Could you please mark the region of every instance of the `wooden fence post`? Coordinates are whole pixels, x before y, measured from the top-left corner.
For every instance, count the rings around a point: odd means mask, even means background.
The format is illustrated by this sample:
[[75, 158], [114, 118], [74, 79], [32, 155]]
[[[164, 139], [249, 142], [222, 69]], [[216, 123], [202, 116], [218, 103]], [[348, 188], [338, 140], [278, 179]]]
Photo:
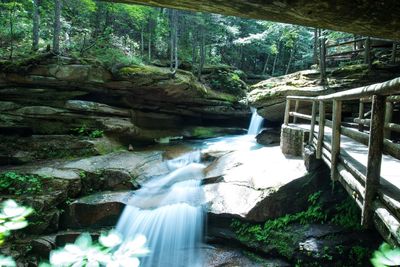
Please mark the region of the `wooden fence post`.
[[370, 131], [369, 139], [368, 156], [364, 202], [362, 212], [362, 225], [366, 228], [371, 228], [373, 225], [373, 202], [377, 195], [380, 184], [380, 178], [383, 144], [385, 104], [385, 97], [383, 96], [374, 95], [372, 101], [372, 111]]
[[332, 158], [331, 159], [331, 178], [333, 181], [337, 181], [339, 177], [338, 176], [338, 172], [337, 167], [339, 159], [340, 151], [341, 136], [341, 132], [342, 102], [339, 100], [333, 100], [333, 108], [332, 133], [331, 154]]
[[316, 155], [317, 159], [321, 159], [322, 157], [322, 152], [324, 136], [325, 122], [325, 103], [322, 101], [320, 101], [319, 106], [319, 133], [318, 138]]
[[[295, 102], [295, 108], [294, 112], [296, 112], [297, 113], [299, 109], [299, 102], [301, 101], [297, 100]], [[293, 123], [296, 124], [297, 123], [297, 119], [299, 118], [295, 117], [293, 119]]]
[[289, 116], [291, 101], [292, 100], [288, 99], [286, 100], [285, 115], [284, 120], [284, 124], [287, 125], [289, 124], [289, 120], [290, 114]]
[[359, 118], [360, 122], [359, 120], [358, 130], [361, 132], [365, 131], [364, 130], [364, 123], [363, 125], [362, 121], [364, 118], [365, 109], [365, 105], [363, 101], [361, 100], [360, 99], [359, 110]]
[[316, 118], [317, 101], [315, 99], [312, 104], [312, 108], [311, 121], [311, 125], [309, 139], [309, 144], [312, 145], [312, 142], [314, 137], [314, 133]]
[[393, 103], [391, 102], [386, 102], [385, 109], [385, 119], [384, 128], [385, 126], [384, 133], [384, 138], [389, 139], [391, 138], [391, 130], [386, 128], [386, 125], [392, 122], [393, 112]]

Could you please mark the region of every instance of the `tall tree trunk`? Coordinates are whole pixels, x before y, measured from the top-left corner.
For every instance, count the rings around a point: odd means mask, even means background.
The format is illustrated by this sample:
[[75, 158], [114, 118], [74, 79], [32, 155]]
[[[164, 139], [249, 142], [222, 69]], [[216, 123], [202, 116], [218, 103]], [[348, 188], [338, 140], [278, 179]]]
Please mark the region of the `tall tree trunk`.
[[143, 60], [144, 54], [144, 45], [145, 47], [144, 42], [144, 29], [142, 25], [141, 32], [141, 56]]
[[194, 35], [193, 31], [191, 35], [192, 37], [192, 70], [196, 63], [196, 50], [197, 44], [196, 40], [194, 36]]
[[177, 10], [171, 9], [170, 14], [170, 43], [171, 41], [170, 48], [170, 69], [173, 76], [175, 76], [176, 73], [178, 68], [179, 63], [178, 60], [178, 15]]
[[318, 56], [319, 40], [319, 32], [317, 28], [315, 28], [314, 31], [314, 37], [313, 54], [313, 62], [316, 66], [318, 63]]
[[326, 39], [321, 29], [319, 30], [320, 42], [320, 74], [321, 84], [324, 85], [325, 85], [327, 81], [326, 78]]
[[59, 54], [60, 52], [60, 42], [61, 22], [61, 14], [62, 4], [62, 0], [54, 0], [55, 4], [55, 15], [54, 19], [53, 36], [53, 51], [55, 54]]
[[205, 49], [205, 30], [203, 25], [201, 28], [201, 36], [200, 53], [200, 59], [198, 71], [198, 80], [202, 79], [201, 78], [201, 75], [204, 67], [205, 61], [206, 52]]
[[9, 13], [9, 17], [10, 35], [10, 52], [9, 59], [12, 60], [13, 60], [14, 50], [14, 16], [16, 8], [16, 1], [15, 3], [14, 1], [13, 6]]
[[40, 14], [39, 10], [40, 0], [33, 0], [33, 18], [32, 41], [32, 49], [33, 51], [37, 51], [39, 47], [39, 40], [40, 22]]
[[280, 40], [278, 47], [278, 51], [276, 55], [275, 56], [273, 65], [271, 75], [274, 76], [278, 60], [280, 52], [281, 52], [281, 42]]
[[152, 45], [152, 34], [153, 33], [149, 32], [148, 43], [148, 62], [151, 62], [152, 54], [152, 49], [151, 51], [152, 47], [151, 49]]
[[285, 74], [287, 75], [289, 73], [292, 61], [295, 53], [295, 48], [296, 50], [295, 45], [291, 50], [289, 59], [286, 70]]
[[265, 75], [267, 70], [270, 57], [270, 54], [268, 54], [268, 55], [263, 68], [262, 75]]

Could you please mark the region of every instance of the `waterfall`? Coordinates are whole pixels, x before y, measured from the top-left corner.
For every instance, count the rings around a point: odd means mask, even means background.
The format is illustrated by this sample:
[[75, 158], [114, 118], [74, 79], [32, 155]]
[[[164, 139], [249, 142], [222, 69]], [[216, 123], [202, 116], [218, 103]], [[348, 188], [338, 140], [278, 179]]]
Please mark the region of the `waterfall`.
[[141, 266], [150, 267], [172, 266], [170, 267], [202, 266], [202, 257], [200, 249], [203, 233], [203, 192], [200, 186], [204, 175], [203, 171], [205, 166], [200, 163], [200, 151], [195, 151], [169, 161], [166, 164], [171, 172], [167, 175], [150, 180], [134, 193], [117, 224], [117, 229], [127, 240], [141, 233], [148, 238], [148, 246], [151, 251], [150, 255], [141, 259]]
[[260, 116], [257, 113], [257, 112], [256, 108], [251, 107], [252, 115], [250, 125], [248, 131], [248, 135], [256, 135], [260, 132], [264, 119]]

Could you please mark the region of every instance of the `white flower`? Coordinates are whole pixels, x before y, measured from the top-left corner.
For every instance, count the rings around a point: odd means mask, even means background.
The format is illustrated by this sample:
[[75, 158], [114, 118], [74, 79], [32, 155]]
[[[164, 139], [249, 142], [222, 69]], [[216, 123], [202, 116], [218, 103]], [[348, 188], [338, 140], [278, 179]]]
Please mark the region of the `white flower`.
[[59, 250], [53, 251], [50, 255], [50, 261], [51, 265], [55, 266], [66, 267], [79, 267], [83, 266], [92, 267], [98, 267], [101, 263], [105, 264], [110, 261], [110, 256], [106, 253], [101, 250], [101, 247], [92, 244], [92, 240], [90, 234], [86, 233], [78, 237], [74, 244], [68, 244], [63, 248]]
[[113, 230], [106, 234], [102, 234], [99, 239], [100, 244], [104, 246], [104, 247], [111, 248], [115, 247], [121, 244], [122, 242], [122, 238], [120, 234], [117, 231]]
[[128, 242], [124, 242], [118, 249], [118, 250], [113, 253], [111, 260], [107, 265], [107, 267], [136, 267], [140, 265], [140, 261], [139, 261], [138, 257], [146, 255], [149, 253], [149, 250], [144, 246], [146, 242], [146, 237], [142, 235], [137, 235], [134, 240]]
[[15, 261], [10, 257], [5, 257], [7, 256], [0, 255], [0, 267], [15, 267], [16, 265]]

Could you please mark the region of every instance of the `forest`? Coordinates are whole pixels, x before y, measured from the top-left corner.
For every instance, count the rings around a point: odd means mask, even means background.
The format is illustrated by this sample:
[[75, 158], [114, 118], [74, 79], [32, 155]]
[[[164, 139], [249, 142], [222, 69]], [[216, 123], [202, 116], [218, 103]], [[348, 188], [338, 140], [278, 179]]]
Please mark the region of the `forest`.
[[39, 52], [51, 51], [58, 55], [78, 57], [94, 58], [110, 67], [116, 64], [144, 63], [183, 68], [197, 73], [206, 65], [219, 65], [223, 64], [235, 67], [250, 75], [264, 75], [277, 76], [308, 68], [317, 62], [318, 42], [322, 37], [332, 42], [354, 35], [324, 30], [318, 36], [318, 30], [301, 26], [239, 18], [207, 13], [199, 13], [135, 5], [109, 3], [91, 0], [52, 1], [48, 0], [27, 0], [13, 1], [3, 0], [0, 4], [0, 57], [4, 60], [16, 60], [23, 57], [32, 56]]
[[390, 32], [400, 21], [396, 12], [400, 6], [395, 0], [369, 1], [304, 0], [276, 1], [206, 0], [0, 0], [0, 267], [166, 267], [272, 266], [277, 267], [375, 267], [400, 266], [400, 179], [396, 170], [400, 165], [400, 40], [391, 40], [399, 34]]

